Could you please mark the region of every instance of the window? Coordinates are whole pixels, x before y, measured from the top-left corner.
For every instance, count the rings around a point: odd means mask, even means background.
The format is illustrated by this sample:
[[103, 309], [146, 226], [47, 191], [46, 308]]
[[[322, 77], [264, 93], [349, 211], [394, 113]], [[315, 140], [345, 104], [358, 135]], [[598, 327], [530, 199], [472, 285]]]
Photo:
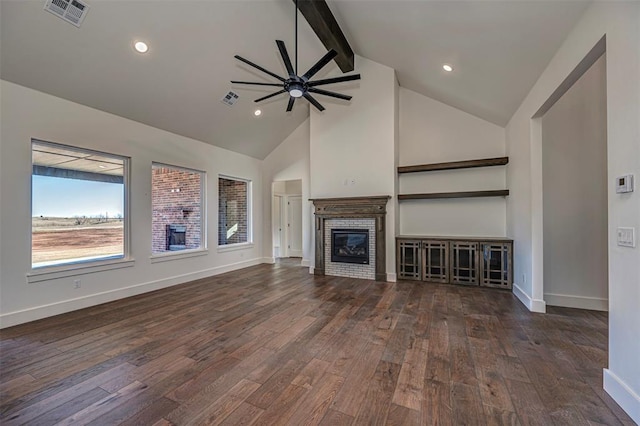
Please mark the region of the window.
[[63, 265], [127, 257], [127, 215], [125, 202], [127, 185], [128, 158], [64, 145], [32, 140], [32, 231], [31, 246], [32, 268]]
[[152, 254], [158, 254], [188, 250], [195, 250], [204, 249], [204, 219], [203, 208], [205, 173], [200, 171], [162, 164], [153, 163], [152, 171]]
[[219, 177], [219, 195], [218, 242], [219, 246], [251, 242], [250, 215], [250, 181], [235, 178], [225, 177]]

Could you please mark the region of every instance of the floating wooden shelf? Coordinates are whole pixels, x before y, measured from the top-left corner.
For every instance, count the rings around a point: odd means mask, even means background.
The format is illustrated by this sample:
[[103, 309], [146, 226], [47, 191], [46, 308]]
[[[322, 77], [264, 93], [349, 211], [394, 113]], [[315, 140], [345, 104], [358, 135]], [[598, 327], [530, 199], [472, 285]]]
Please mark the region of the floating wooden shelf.
[[487, 191], [476, 191], [454, 192], [429, 193], [415, 194], [398, 194], [398, 201], [406, 200], [427, 199], [461, 198], [484, 197], [494, 197], [509, 196], [509, 190], [489, 190]]
[[430, 171], [447, 170], [470, 168], [496, 166], [504, 165], [508, 164], [509, 158], [507, 157], [500, 157], [494, 158], [472, 160], [468, 160], [451, 162], [406, 166], [398, 166], [398, 174]]

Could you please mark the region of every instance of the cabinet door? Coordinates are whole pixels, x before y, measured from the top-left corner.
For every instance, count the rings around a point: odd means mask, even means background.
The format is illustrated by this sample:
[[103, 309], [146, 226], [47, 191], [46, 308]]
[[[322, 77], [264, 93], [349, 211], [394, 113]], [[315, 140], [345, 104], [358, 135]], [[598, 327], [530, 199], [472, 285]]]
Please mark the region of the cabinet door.
[[398, 240], [397, 245], [397, 268], [398, 278], [403, 279], [421, 280], [421, 275], [420, 267], [421, 259], [421, 242], [418, 240]]
[[462, 241], [452, 241], [450, 244], [450, 271], [451, 283], [478, 286], [478, 243]]
[[423, 241], [422, 250], [422, 279], [429, 282], [448, 283], [449, 281], [449, 265], [448, 242], [444, 241], [431, 240]]
[[481, 261], [480, 263], [481, 269], [480, 286], [509, 289], [512, 288], [512, 243], [488, 243], [481, 243]]

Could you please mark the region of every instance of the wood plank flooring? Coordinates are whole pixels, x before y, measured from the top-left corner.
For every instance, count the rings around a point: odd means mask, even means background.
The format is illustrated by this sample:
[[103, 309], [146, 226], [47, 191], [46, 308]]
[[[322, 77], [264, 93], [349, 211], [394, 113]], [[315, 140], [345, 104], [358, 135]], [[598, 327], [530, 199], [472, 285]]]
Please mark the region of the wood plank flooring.
[[1, 425], [114, 425], [250, 425], [290, 424], [297, 425], [633, 425], [631, 420], [602, 389], [602, 370], [607, 364], [607, 313], [550, 307], [548, 315], [531, 314], [510, 292], [415, 282], [379, 283], [371, 281], [309, 275], [307, 270], [285, 262], [274, 265], [262, 265], [14, 327], [1, 331], [0, 418]]

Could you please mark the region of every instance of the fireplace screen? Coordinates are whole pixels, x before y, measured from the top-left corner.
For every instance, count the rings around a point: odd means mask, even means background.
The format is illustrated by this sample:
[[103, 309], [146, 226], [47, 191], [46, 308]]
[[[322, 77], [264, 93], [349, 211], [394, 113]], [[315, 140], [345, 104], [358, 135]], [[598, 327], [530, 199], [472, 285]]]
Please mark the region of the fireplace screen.
[[331, 262], [363, 264], [369, 264], [369, 233], [368, 229], [331, 229]]
[[186, 225], [176, 225], [172, 224], [166, 226], [167, 243], [166, 246], [167, 250], [172, 251], [182, 250], [186, 249]]

